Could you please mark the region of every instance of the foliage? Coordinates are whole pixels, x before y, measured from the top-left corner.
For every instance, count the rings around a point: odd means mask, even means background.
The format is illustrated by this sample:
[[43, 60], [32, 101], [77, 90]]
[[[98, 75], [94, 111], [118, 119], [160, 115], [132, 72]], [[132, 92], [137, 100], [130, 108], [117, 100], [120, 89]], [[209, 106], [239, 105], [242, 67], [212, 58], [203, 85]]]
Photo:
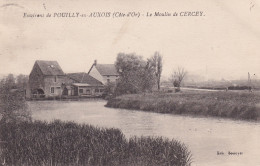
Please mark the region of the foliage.
[[142, 137], [140, 138], [134, 137], [127, 140], [120, 130], [116, 129], [104, 129], [95, 127], [88, 125], [81, 125], [71, 122], [66, 122], [56, 121], [49, 123], [38, 121], [33, 122], [23, 122], [19, 124], [11, 122], [0, 127], [0, 139], [6, 142], [2, 149], [2, 153], [1, 157], [3, 162], [7, 165], [55, 165], [59, 166], [68, 165], [140, 165], [172, 165], [181, 166], [190, 165], [191, 161], [191, 154], [185, 145], [175, 140], [170, 140], [159, 137]]
[[108, 99], [112, 97], [114, 97], [115, 93], [116, 83], [114, 82], [108, 82], [105, 86], [105, 87], [104, 91], [102, 95], [104, 98], [104, 99]]
[[[21, 81], [15, 82], [15, 77], [11, 74], [9, 74], [6, 78], [2, 79], [0, 83], [0, 115], [1, 123], [7, 122], [10, 121], [14, 121], [18, 122], [22, 120], [30, 120], [30, 112], [28, 111], [27, 106], [25, 99], [25, 95], [24, 86], [22, 86]], [[19, 76], [18, 79], [19, 81]]]
[[111, 107], [118, 108], [133, 109], [146, 111], [153, 112], [175, 114], [183, 114], [199, 116], [208, 116], [228, 118], [236, 119], [253, 120], [260, 120], [260, 107], [259, 103], [260, 99], [260, 94], [244, 92], [226, 92], [194, 92], [184, 93], [164, 94], [164, 93], [140, 95], [126, 95], [117, 97], [108, 101], [106, 106]]
[[115, 64], [117, 70], [120, 75], [120, 77], [118, 81], [116, 89], [116, 93], [117, 95], [130, 93], [137, 93], [149, 91], [152, 91], [155, 81], [154, 73], [154, 69], [152, 65], [148, 62], [144, 60], [143, 59], [142, 57], [134, 54], [129, 54], [119, 53]]
[[27, 75], [23, 75], [21, 74], [17, 76], [16, 79], [16, 85], [17, 89], [21, 89], [25, 90], [27, 85], [29, 81], [29, 77]]

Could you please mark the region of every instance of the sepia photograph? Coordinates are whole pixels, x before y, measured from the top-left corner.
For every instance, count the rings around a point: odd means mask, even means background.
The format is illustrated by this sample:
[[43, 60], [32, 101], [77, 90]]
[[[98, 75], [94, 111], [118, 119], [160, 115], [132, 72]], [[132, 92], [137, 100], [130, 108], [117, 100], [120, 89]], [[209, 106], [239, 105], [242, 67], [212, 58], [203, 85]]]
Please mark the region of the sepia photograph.
[[206, 166], [260, 166], [260, 160], [260, 0], [254, 0], [184, 0], [180, 1], [174, 0], [149, 1], [137, 0], [128, 1], [124, 0], [65, 0], [61, 1], [43, 0], [0, 0], [0, 166]]

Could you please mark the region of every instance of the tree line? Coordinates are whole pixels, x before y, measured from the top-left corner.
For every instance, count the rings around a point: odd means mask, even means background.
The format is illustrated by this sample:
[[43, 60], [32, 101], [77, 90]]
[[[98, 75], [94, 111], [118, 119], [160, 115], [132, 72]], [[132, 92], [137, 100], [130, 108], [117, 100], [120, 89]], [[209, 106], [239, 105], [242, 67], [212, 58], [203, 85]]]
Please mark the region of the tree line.
[[17, 121], [30, 119], [30, 113], [27, 108], [27, 104], [25, 98], [25, 91], [28, 81], [28, 76], [23, 75], [19, 75], [15, 77], [13, 74], [10, 74], [6, 77], [1, 79], [0, 84], [0, 125], [3, 123], [12, 121], [16, 122]]
[[[155, 91], [159, 91], [161, 87], [160, 86], [161, 78], [163, 67], [163, 57], [157, 50], [151, 57], [145, 60], [143, 57], [134, 53], [127, 54], [125, 53], [118, 53], [115, 64], [116, 69], [120, 76], [116, 84], [115, 89], [115, 94], [117, 95], [133, 93], [143, 93]], [[174, 70], [170, 80], [175, 87], [177, 87], [177, 91], [180, 91], [180, 87], [183, 80], [187, 73], [185, 69], [179, 66], [176, 70]]]
[[152, 56], [146, 60], [143, 59], [143, 57], [134, 53], [129, 54], [121, 53], [118, 54], [115, 64], [116, 69], [120, 76], [118, 81], [117, 82], [115, 92], [117, 94], [137, 93], [146, 92], [150, 92], [155, 89], [160, 89], [160, 81], [162, 70], [162, 57], [160, 53], [159, 52], [155, 52], [153, 56]]
[[[113, 92], [116, 95], [126, 94], [133, 93], [143, 93], [156, 91], [160, 91], [161, 87], [161, 78], [163, 67], [163, 56], [157, 50], [151, 57], [145, 59], [141, 56], [134, 53], [128, 53], [130, 54], [122, 53], [118, 53], [115, 64], [116, 69], [120, 76], [116, 84], [110, 83], [106, 88], [106, 92], [109, 93]], [[22, 92], [25, 92], [29, 80], [28, 76], [21, 74], [15, 77], [12, 73], [7, 76], [0, 81], [1, 90], [5, 89], [6, 91], [15, 90]], [[169, 80], [176, 89], [176, 91], [180, 91], [181, 84], [183, 80], [187, 73], [187, 71], [182, 67], [177, 67], [172, 73]]]
[[30, 78], [26, 75], [21, 74], [17, 76], [15, 76], [12, 74], [8, 74], [8, 75], [0, 80], [0, 83], [1, 87], [5, 87], [6, 89], [10, 89], [25, 90], [27, 86], [29, 79]]

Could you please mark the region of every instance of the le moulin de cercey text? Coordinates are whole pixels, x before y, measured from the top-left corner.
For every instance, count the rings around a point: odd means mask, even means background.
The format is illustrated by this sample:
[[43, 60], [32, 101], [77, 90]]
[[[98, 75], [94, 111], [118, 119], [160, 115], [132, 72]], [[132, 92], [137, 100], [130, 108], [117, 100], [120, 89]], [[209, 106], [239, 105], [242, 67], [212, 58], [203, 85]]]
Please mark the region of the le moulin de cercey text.
[[78, 17], [91, 17], [95, 18], [102, 17], [142, 17], [156, 17], [182, 16], [182, 17], [189, 16], [204, 16], [204, 12], [202, 11], [182, 11], [180, 12], [146, 12], [142, 13], [138, 12], [91, 12], [87, 14], [86, 13], [74, 12], [59, 12], [39, 14], [40, 13], [34, 14], [36, 13], [24, 13], [23, 17], [52, 17], [56, 18], [73, 17], [77, 18]]

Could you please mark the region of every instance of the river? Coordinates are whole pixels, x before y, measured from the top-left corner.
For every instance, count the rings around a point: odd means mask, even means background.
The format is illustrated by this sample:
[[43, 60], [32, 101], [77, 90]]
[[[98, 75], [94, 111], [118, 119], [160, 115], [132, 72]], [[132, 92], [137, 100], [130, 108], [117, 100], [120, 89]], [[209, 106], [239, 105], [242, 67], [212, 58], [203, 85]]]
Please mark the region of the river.
[[[80, 123], [85, 123], [100, 127], [119, 128], [125, 135], [128, 138], [132, 136], [162, 136], [171, 139], [176, 139], [186, 144], [191, 151], [193, 156], [193, 166], [217, 166], [221, 165], [228, 166], [256, 166], [260, 165], [260, 122], [255, 122], [237, 121], [233, 120], [212, 118], [195, 117], [153, 113], [139, 111], [119, 109], [109, 108], [104, 107], [107, 101], [101, 100], [86, 100], [82, 101], [41, 101], [29, 102], [29, 107], [32, 111], [33, 119], [49, 121], [56, 119], [67, 121], [72, 121]], [[229, 155], [228, 152], [241, 152], [240, 155]], [[218, 152], [223, 155], [217, 155]]]

